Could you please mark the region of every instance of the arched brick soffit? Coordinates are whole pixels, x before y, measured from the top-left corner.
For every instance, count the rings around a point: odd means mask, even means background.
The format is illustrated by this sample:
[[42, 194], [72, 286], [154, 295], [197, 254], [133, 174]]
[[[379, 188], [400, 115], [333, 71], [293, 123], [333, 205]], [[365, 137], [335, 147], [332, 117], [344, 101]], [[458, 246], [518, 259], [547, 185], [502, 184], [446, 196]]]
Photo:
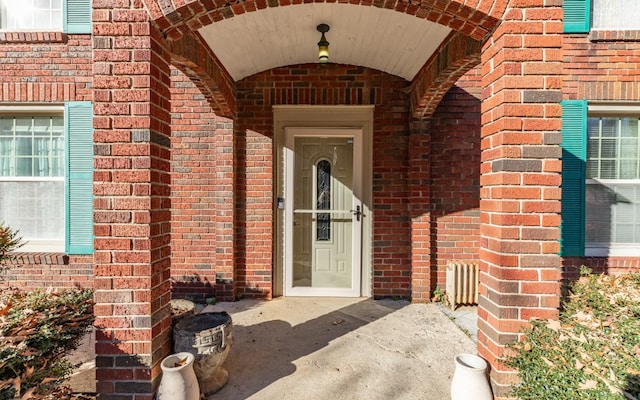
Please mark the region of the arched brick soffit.
[[[390, 9], [449, 27], [454, 31], [415, 77], [409, 87], [413, 117], [424, 118], [431, 115], [444, 95], [459, 77], [479, 63], [480, 59], [480, 45], [496, 28], [506, 9], [508, 1], [480, 0], [323, 0], [328, 3], [340, 2], [364, 6]], [[303, 4], [305, 0], [143, 0], [152, 20], [169, 41], [178, 67], [190, 76], [207, 96], [215, 100], [216, 109], [226, 116], [230, 116], [235, 102], [235, 88], [233, 80], [195, 32], [202, 27], [234, 16], [267, 8]]]
[[[323, 0], [313, 2], [341, 3], [390, 9], [428, 20], [448, 27], [478, 41], [485, 40], [498, 24], [506, 9], [508, 1], [484, 0]], [[159, 29], [169, 39], [177, 40], [191, 31], [195, 31], [209, 24], [238, 15], [271, 7], [281, 7], [306, 3], [305, 0], [143, 0], [151, 18], [157, 25]]]
[[192, 31], [177, 40], [167, 41], [167, 50], [172, 54], [172, 64], [188, 76], [210, 103], [215, 113], [220, 116], [233, 118], [235, 107], [235, 83], [222, 64], [203, 41], [200, 36]]
[[409, 88], [411, 107], [413, 117], [419, 119], [430, 117], [444, 96], [460, 77], [480, 63], [482, 43], [464, 35], [460, 32], [453, 32], [444, 41], [434, 55], [423, 67], [413, 80]]

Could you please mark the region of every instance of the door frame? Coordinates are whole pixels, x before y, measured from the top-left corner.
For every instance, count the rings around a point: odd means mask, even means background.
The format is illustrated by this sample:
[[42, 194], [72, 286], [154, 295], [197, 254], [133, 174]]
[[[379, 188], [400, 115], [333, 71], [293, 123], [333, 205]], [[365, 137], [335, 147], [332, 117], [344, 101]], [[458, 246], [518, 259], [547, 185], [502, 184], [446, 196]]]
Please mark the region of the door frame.
[[362, 241], [360, 283], [360, 291], [359, 296], [370, 297], [372, 293], [372, 180], [372, 147], [374, 106], [273, 106], [274, 118], [274, 191], [273, 196], [274, 214], [273, 239], [274, 243], [273, 296], [284, 296], [285, 280], [285, 260], [286, 254], [285, 231], [285, 209], [287, 201], [285, 190], [286, 128], [333, 128], [358, 129], [362, 131]]

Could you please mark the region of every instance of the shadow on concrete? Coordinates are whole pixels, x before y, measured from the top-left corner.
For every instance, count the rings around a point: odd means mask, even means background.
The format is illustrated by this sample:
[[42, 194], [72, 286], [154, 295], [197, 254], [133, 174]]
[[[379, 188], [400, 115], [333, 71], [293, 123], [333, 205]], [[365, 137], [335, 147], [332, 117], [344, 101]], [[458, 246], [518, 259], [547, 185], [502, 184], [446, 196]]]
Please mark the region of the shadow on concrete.
[[96, 392], [95, 359], [95, 330], [93, 329], [85, 335], [77, 348], [70, 352], [66, 358], [72, 363], [78, 366], [64, 384], [70, 386], [75, 393], [92, 394]]
[[460, 352], [475, 352], [475, 345], [435, 305], [413, 304], [403, 301], [360, 299], [287, 298], [261, 302], [246, 300], [236, 303], [225, 303], [207, 308], [203, 311], [228, 311], [233, 317], [235, 342], [225, 364], [230, 376], [229, 383], [209, 400], [267, 399], [391, 399], [448, 398], [454, 355]]

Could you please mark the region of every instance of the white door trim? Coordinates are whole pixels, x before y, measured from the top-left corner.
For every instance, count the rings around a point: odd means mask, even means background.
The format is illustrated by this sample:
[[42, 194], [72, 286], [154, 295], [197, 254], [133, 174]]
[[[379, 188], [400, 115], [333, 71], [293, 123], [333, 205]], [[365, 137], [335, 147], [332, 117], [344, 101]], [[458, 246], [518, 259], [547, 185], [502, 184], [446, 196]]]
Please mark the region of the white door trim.
[[273, 296], [284, 296], [285, 279], [284, 275], [285, 256], [284, 223], [285, 213], [285, 179], [284, 166], [286, 150], [285, 141], [285, 128], [290, 127], [361, 129], [363, 142], [362, 168], [363, 172], [362, 189], [362, 239], [360, 296], [368, 297], [372, 295], [372, 227], [373, 223], [372, 200], [372, 161], [374, 106], [343, 106], [279, 105], [273, 107], [274, 117], [274, 179], [274, 247]]

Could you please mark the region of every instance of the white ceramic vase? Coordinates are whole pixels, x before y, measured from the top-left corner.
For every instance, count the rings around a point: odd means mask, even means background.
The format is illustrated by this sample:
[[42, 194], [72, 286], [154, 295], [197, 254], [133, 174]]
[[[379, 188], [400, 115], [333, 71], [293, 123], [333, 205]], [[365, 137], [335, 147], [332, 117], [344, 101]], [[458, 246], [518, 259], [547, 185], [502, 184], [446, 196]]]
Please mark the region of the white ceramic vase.
[[485, 360], [478, 356], [471, 354], [460, 354], [455, 357], [455, 371], [452, 379], [451, 388], [451, 400], [493, 400], [493, 396], [487, 375], [487, 364]]
[[158, 392], [157, 400], [200, 400], [200, 395], [199, 384], [193, 367], [195, 359], [194, 355], [188, 352], [183, 352], [170, 355], [163, 360], [161, 364], [161, 368], [163, 372]]

